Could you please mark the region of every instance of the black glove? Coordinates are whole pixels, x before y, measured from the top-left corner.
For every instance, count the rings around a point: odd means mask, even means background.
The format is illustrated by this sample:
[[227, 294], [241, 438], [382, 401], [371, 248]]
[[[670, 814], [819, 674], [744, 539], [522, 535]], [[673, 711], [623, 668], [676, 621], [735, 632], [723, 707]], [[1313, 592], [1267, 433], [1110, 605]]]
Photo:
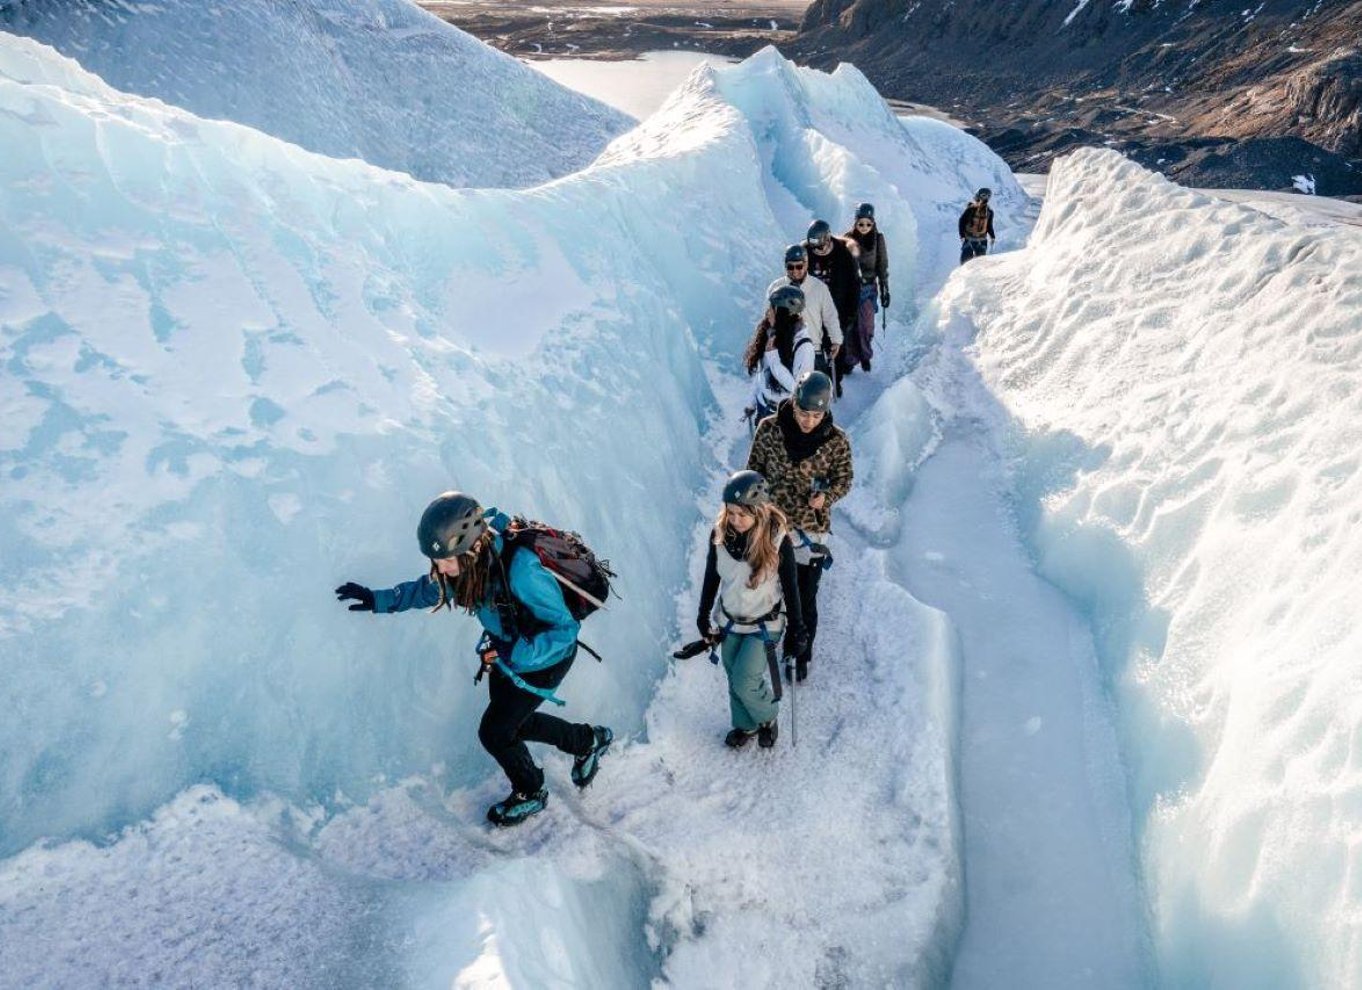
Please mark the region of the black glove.
[[882, 291], [880, 297], [881, 307], [885, 309], [889, 308], [891, 299], [889, 291], [887, 290]]
[[353, 611], [374, 611], [375, 605], [374, 593], [368, 588], [353, 582], [348, 582], [335, 589], [338, 601], [354, 600], [356, 604], [349, 605], [348, 610]]
[[792, 626], [786, 633], [784, 644], [784, 651], [787, 657], [795, 657], [802, 656], [809, 646], [809, 638], [807, 632], [802, 626], [796, 627]]
[[708, 643], [712, 644], [720, 638], [718, 633], [711, 625], [707, 617], [701, 617], [697, 619], [697, 629], [701, 639]]

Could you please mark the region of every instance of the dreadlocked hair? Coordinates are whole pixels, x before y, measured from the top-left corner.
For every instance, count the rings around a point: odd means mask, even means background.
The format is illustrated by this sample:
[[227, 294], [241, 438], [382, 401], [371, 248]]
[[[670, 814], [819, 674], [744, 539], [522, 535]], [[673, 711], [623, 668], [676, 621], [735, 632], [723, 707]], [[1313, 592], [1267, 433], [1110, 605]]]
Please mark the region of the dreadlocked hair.
[[483, 533], [465, 553], [458, 555], [459, 575], [452, 580], [438, 571], [436, 563], [432, 561], [430, 576], [439, 589], [439, 600], [431, 612], [456, 606], [472, 614], [487, 600], [488, 585], [494, 563], [493, 541], [496, 535], [489, 529]]
[[[788, 530], [787, 517], [774, 503], [766, 502], [748, 509], [755, 515], [755, 523], [747, 534], [747, 546], [744, 558], [751, 568], [748, 587], [754, 589], [775, 574], [779, 566], [779, 545]], [[730, 522], [728, 505], [724, 503], [717, 517], [713, 533], [713, 542], [721, 547]]]

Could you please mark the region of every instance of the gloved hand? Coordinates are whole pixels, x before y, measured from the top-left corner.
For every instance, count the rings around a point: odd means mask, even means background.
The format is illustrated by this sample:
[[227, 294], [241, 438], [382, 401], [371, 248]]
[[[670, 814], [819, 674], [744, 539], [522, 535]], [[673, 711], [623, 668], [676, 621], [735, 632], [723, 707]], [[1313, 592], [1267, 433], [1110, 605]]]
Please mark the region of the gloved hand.
[[882, 291], [880, 297], [881, 307], [885, 309], [889, 308], [891, 297], [889, 291], [887, 290]]
[[711, 625], [707, 617], [702, 616], [697, 619], [697, 629], [701, 638], [707, 642], [712, 644], [718, 641], [720, 637], [719, 633]]
[[375, 605], [374, 593], [368, 588], [353, 582], [347, 582], [335, 589], [338, 601], [353, 600], [357, 603], [348, 607], [348, 611], [374, 611]]
[[792, 626], [787, 630], [784, 643], [784, 652], [787, 657], [795, 657], [802, 656], [809, 646], [809, 638], [807, 632], [802, 626]]

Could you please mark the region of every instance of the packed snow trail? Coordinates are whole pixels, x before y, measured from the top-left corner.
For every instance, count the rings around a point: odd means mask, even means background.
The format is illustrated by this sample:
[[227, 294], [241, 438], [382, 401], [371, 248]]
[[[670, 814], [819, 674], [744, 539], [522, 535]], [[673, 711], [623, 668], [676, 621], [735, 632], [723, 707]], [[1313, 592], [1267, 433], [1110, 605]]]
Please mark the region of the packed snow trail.
[[1132, 987], [1144, 984], [1141, 908], [1111, 707], [1102, 694], [1089, 630], [1062, 595], [1036, 575], [1016, 535], [996, 468], [978, 437], [957, 425], [918, 471], [902, 547], [909, 588], [918, 599], [945, 612], [962, 640], [961, 777], [967, 917], [953, 976], [954, 987]]

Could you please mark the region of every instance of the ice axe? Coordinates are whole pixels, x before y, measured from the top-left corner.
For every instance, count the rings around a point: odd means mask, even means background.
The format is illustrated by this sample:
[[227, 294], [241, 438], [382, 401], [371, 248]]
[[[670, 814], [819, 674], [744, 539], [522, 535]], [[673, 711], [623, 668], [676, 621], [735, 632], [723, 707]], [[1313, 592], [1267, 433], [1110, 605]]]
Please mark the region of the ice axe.
[[672, 652], [672, 658], [679, 660], [685, 660], [690, 659], [708, 650], [710, 654], [711, 663], [717, 664], [719, 660], [715, 649], [716, 644], [706, 639], [702, 638], [683, 645]]
[[784, 659], [785, 669], [789, 675], [790, 693], [790, 720], [791, 742], [792, 748], [797, 746], [797, 730], [796, 707], [797, 661], [795, 657], [787, 655]]

